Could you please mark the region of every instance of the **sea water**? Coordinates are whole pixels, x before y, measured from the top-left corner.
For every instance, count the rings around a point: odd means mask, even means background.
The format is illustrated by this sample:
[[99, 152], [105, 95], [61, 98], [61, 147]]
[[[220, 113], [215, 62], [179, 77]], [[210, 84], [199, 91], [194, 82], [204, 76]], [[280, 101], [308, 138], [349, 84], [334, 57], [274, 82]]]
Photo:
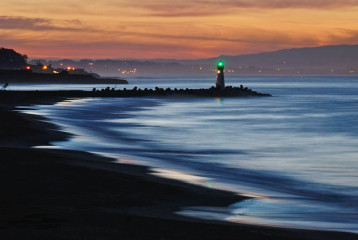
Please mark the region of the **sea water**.
[[[31, 107], [27, 112], [44, 115], [74, 136], [66, 142], [52, 142], [55, 147], [93, 152], [116, 158], [119, 163], [130, 163], [151, 166], [154, 174], [165, 177], [178, 179], [212, 188], [225, 189], [253, 197], [224, 208], [193, 206], [184, 208], [178, 214], [195, 217], [211, 219], [222, 219], [230, 221], [290, 227], [312, 228], [358, 232], [358, 77], [316, 77], [300, 76], [260, 77], [226, 76], [226, 84], [236, 86], [243, 85], [259, 92], [272, 94], [273, 97], [226, 98], [172, 97], [92, 98], [66, 100], [57, 104]], [[181, 76], [175, 77], [131, 78], [128, 85], [110, 86], [129, 89], [135, 86], [142, 88], [167, 87], [176, 88], [193, 88], [212, 87], [216, 78], [206, 76], [202, 77]], [[15, 89], [31, 88], [50, 89], [70, 89], [69, 85], [47, 86], [27, 86], [13, 85]], [[76, 85], [71, 88], [92, 89], [93, 86], [82, 86]]]

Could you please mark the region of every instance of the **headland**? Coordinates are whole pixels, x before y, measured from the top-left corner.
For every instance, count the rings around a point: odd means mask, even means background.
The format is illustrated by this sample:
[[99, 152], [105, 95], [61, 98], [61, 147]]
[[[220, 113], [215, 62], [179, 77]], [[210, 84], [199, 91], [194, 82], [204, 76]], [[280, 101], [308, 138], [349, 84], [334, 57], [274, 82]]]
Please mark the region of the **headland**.
[[16, 83], [39, 84], [127, 84], [128, 82], [122, 79], [108, 78], [102, 78], [92, 74], [71, 74], [66, 71], [63, 71], [57, 74], [51, 73], [45, 73], [33, 72], [30, 70], [0, 70], [0, 83], [4, 84], [5, 83]]
[[50, 63], [50, 65], [42, 64], [40, 61], [35, 64], [29, 64], [27, 61], [27, 56], [19, 53], [11, 49], [0, 48], [0, 84], [24, 83], [31, 84], [127, 84], [127, 80], [112, 78], [101, 78], [98, 74], [91, 72], [93, 71], [88, 72], [84, 70], [69, 66], [65, 67], [63, 66], [54, 68]]

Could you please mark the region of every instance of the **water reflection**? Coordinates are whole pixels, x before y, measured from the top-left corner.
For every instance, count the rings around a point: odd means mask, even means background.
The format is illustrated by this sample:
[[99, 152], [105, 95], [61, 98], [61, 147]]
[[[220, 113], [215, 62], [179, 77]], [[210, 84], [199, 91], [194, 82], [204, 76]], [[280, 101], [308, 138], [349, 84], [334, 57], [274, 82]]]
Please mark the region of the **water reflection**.
[[[194, 207], [180, 212], [189, 216], [216, 218], [266, 224], [305, 227], [316, 226], [320, 228], [348, 231], [356, 231], [358, 224], [358, 111], [358, 93], [357, 80], [353, 78], [288, 78], [262, 78], [240, 79], [248, 82], [248, 87], [259, 91], [272, 93], [275, 97], [267, 98], [224, 99], [224, 105], [222, 99], [174, 98], [117, 98], [72, 100], [52, 106], [38, 106], [36, 111], [29, 111], [48, 116], [65, 130], [75, 135], [70, 141], [53, 143], [63, 148], [81, 150], [100, 153], [117, 157], [119, 162], [132, 161], [155, 168], [157, 175], [183, 180], [210, 187], [221, 188], [256, 196], [254, 199], [238, 203], [229, 208], [211, 209]], [[161, 83], [171, 87], [175, 86], [200, 87], [211, 81], [209, 78], [197, 82], [186, 80], [176, 82], [165, 80]], [[145, 86], [156, 85], [153, 80], [147, 81]]]

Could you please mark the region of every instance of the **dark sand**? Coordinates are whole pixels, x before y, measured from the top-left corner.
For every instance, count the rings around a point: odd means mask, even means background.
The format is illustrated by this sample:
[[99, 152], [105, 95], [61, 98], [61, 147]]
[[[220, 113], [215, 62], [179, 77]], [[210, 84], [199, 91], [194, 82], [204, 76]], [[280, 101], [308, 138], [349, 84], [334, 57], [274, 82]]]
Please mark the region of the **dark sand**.
[[25, 98], [19, 97], [13, 98], [1, 99], [0, 110], [1, 121], [0, 128], [0, 186], [1, 190], [0, 205], [0, 239], [137, 239], [358, 239], [357, 234], [263, 227], [214, 221], [206, 221], [178, 216], [172, 213], [183, 206], [223, 206], [239, 201], [244, 198], [233, 193], [209, 189], [172, 180], [164, 179], [149, 175], [148, 168], [114, 163], [109, 159], [78, 151], [32, 149], [31, 146], [46, 144], [50, 141], [65, 139], [70, 135], [59, 131], [56, 126], [43, 122], [43, 118], [12, 111], [14, 106], [39, 103], [50, 103], [59, 99], [37, 97]]

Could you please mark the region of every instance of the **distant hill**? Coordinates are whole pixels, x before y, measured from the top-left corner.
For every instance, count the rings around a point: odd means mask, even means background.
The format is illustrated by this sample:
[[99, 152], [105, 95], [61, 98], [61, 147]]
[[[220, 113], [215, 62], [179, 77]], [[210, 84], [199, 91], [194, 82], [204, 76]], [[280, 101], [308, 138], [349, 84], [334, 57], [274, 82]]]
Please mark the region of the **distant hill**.
[[[267, 52], [255, 54], [251, 54], [235, 56], [221, 56], [218, 58], [222, 58], [234, 64], [239, 64], [275, 66], [282, 63], [284, 60], [288, 64], [302, 66], [310, 65], [315, 64], [325, 65], [332, 64], [350, 64], [353, 62], [358, 63], [358, 45], [336, 45], [334, 46], [315, 47], [309, 48], [297, 48], [280, 50], [272, 52]], [[206, 59], [207, 62], [217, 58]]]
[[27, 57], [26, 55], [22, 55], [18, 53], [12, 49], [0, 48], [0, 69], [24, 69], [26, 65]]
[[259, 69], [264, 70], [280, 69], [280, 71], [293, 72], [310, 73], [325, 74], [334, 72], [343, 74], [357, 72], [358, 70], [358, 45], [336, 45], [334, 46], [330, 46], [306, 48], [287, 49], [271, 52], [234, 56], [221, 56], [217, 58], [206, 59], [202, 61], [203, 63], [210, 64], [218, 59], [223, 59], [230, 66], [234, 68], [242, 67]]
[[[67, 59], [59, 60], [42, 60], [42, 62], [57, 67], [64, 67], [68, 66], [78, 68], [82, 68], [88, 71], [93, 71], [105, 76], [119, 76], [126, 77], [131, 75], [168, 74], [214, 74], [216, 63], [220, 58], [225, 62], [226, 68], [226, 74], [258, 74], [281, 75], [304, 74], [309, 75], [313, 74], [330, 75], [358, 75], [358, 45], [337, 45], [335, 46], [330, 46], [306, 48], [288, 49], [271, 52], [233, 56], [221, 56], [212, 58], [191, 60], [159, 59], [148, 60], [134, 59], [129, 60], [117, 59], [107, 59], [93, 60], [85, 59], [76, 61]], [[38, 61], [34, 59], [33, 62]]]

